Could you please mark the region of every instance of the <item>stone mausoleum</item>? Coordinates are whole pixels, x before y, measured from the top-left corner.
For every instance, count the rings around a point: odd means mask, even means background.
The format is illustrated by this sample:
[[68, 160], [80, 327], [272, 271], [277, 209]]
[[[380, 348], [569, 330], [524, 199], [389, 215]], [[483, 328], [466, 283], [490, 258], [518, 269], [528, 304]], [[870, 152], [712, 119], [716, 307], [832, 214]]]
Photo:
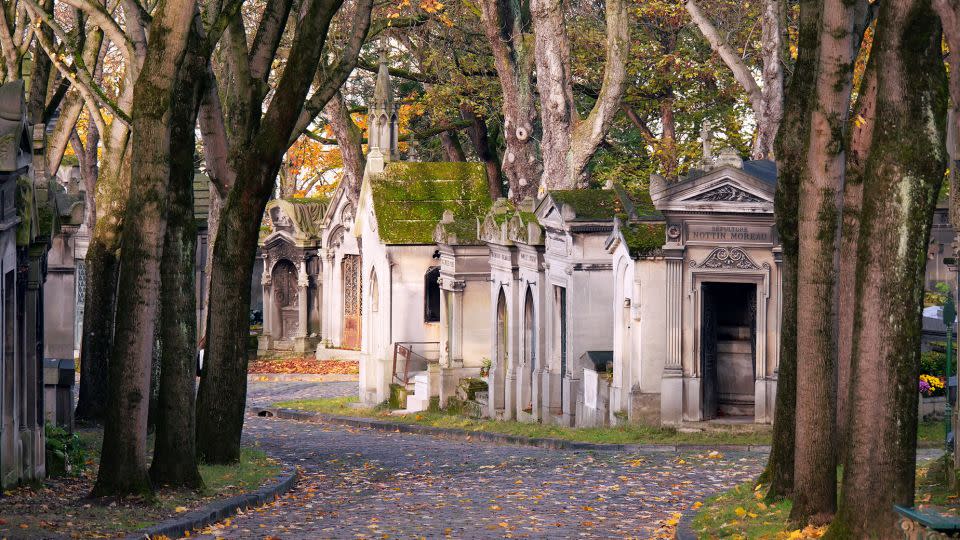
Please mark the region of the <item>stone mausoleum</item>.
[[321, 238], [321, 225], [326, 206], [325, 201], [303, 198], [271, 200], [265, 210], [267, 225], [260, 242], [260, 256], [263, 261], [262, 285], [263, 311], [263, 329], [258, 340], [258, 351], [262, 353], [270, 350], [302, 352], [313, 351], [320, 339], [321, 311], [321, 260], [318, 254]]

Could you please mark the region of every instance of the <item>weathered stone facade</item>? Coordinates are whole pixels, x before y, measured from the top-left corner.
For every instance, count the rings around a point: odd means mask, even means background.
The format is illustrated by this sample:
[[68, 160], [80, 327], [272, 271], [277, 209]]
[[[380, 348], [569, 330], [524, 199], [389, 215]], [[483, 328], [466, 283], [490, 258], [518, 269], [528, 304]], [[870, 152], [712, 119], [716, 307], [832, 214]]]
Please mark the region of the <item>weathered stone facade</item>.
[[[22, 80], [0, 85], [0, 352], [0, 489], [5, 489], [20, 483], [40, 479], [45, 475], [45, 453], [43, 375], [44, 284], [47, 266], [47, 253], [52, 225], [47, 189], [37, 189], [32, 170], [33, 153], [31, 129], [28, 123]], [[37, 150], [42, 154], [42, 144]]]
[[260, 242], [260, 256], [263, 261], [263, 271], [261, 279], [263, 304], [263, 328], [258, 340], [258, 351], [262, 353], [272, 350], [302, 352], [313, 351], [320, 339], [321, 323], [321, 289], [322, 263], [318, 253], [322, 231], [322, 219], [327, 206], [325, 202], [303, 198], [273, 200], [268, 203], [265, 211], [268, 225]]

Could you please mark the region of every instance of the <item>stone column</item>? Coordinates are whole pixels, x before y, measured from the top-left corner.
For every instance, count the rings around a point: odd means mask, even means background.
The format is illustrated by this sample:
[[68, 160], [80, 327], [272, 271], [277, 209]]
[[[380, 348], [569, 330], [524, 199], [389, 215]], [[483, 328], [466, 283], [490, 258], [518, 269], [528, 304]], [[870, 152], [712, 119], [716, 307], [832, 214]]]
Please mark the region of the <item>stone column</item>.
[[450, 304], [447, 309], [452, 309], [452, 314], [451, 321], [452, 331], [450, 335], [449, 367], [458, 368], [463, 366], [463, 296], [466, 283], [462, 280], [454, 280], [451, 283]]
[[439, 363], [442, 369], [450, 366], [450, 354], [451, 352], [450, 337], [452, 330], [448, 313], [450, 308], [449, 303], [451, 294], [449, 290], [449, 279], [441, 277], [440, 317], [441, 325], [440, 324], [441, 331], [439, 337]]
[[333, 310], [333, 300], [335, 293], [335, 289], [333, 285], [333, 279], [335, 268], [335, 252], [331, 249], [323, 250], [323, 269], [322, 273], [324, 298], [321, 307], [322, 328], [321, 331], [321, 336], [324, 340], [332, 342], [333, 326], [335, 320]]
[[666, 257], [667, 270], [666, 275], [667, 296], [666, 301], [666, 334], [667, 354], [664, 367], [661, 388], [661, 420], [663, 424], [678, 424], [682, 422], [683, 416], [683, 379], [682, 356], [683, 258], [682, 250], [677, 250], [673, 253], [668, 253]]
[[308, 296], [309, 278], [307, 274], [306, 262], [301, 260], [299, 265], [298, 278], [298, 323], [297, 336], [302, 338], [308, 336]]
[[265, 260], [264, 269], [261, 280], [263, 300], [263, 327], [258, 344], [259, 351], [265, 351], [272, 348], [272, 337], [274, 320], [273, 313], [274, 304], [272, 296], [271, 278], [269, 265], [269, 261]]

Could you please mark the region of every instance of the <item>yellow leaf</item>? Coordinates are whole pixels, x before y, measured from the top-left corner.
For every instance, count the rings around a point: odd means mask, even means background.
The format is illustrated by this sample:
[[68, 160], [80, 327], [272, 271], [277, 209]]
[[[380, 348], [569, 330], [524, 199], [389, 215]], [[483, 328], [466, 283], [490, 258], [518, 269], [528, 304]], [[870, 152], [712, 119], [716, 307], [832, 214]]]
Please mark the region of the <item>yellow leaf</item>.
[[501, 510], [501, 507], [497, 505], [491, 505], [489, 508], [490, 510], [497, 511]]
[[746, 510], [742, 507], [737, 507], [734, 511], [734, 512], [737, 516], [741, 518], [743, 517], [747, 514]]
[[182, 506], [178, 506], [173, 510], [177, 513], [182, 513], [187, 512], [188, 509], [186, 507]]
[[767, 506], [762, 502], [757, 503], [757, 505], [760, 510], [766, 510], [767, 508]]
[[702, 507], [703, 506], [702, 502], [698, 501], [692, 505], [693, 510], [694, 509], [698, 509]]

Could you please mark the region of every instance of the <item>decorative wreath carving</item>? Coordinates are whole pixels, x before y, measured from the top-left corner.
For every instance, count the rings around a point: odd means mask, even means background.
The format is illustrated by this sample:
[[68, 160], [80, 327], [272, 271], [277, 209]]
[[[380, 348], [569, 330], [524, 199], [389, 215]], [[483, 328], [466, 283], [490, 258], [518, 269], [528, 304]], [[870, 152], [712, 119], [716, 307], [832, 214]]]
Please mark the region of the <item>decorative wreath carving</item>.
[[692, 260], [690, 264], [691, 268], [712, 269], [721, 269], [754, 270], [761, 269], [761, 266], [754, 262], [742, 248], [736, 247], [717, 247], [699, 264]]

